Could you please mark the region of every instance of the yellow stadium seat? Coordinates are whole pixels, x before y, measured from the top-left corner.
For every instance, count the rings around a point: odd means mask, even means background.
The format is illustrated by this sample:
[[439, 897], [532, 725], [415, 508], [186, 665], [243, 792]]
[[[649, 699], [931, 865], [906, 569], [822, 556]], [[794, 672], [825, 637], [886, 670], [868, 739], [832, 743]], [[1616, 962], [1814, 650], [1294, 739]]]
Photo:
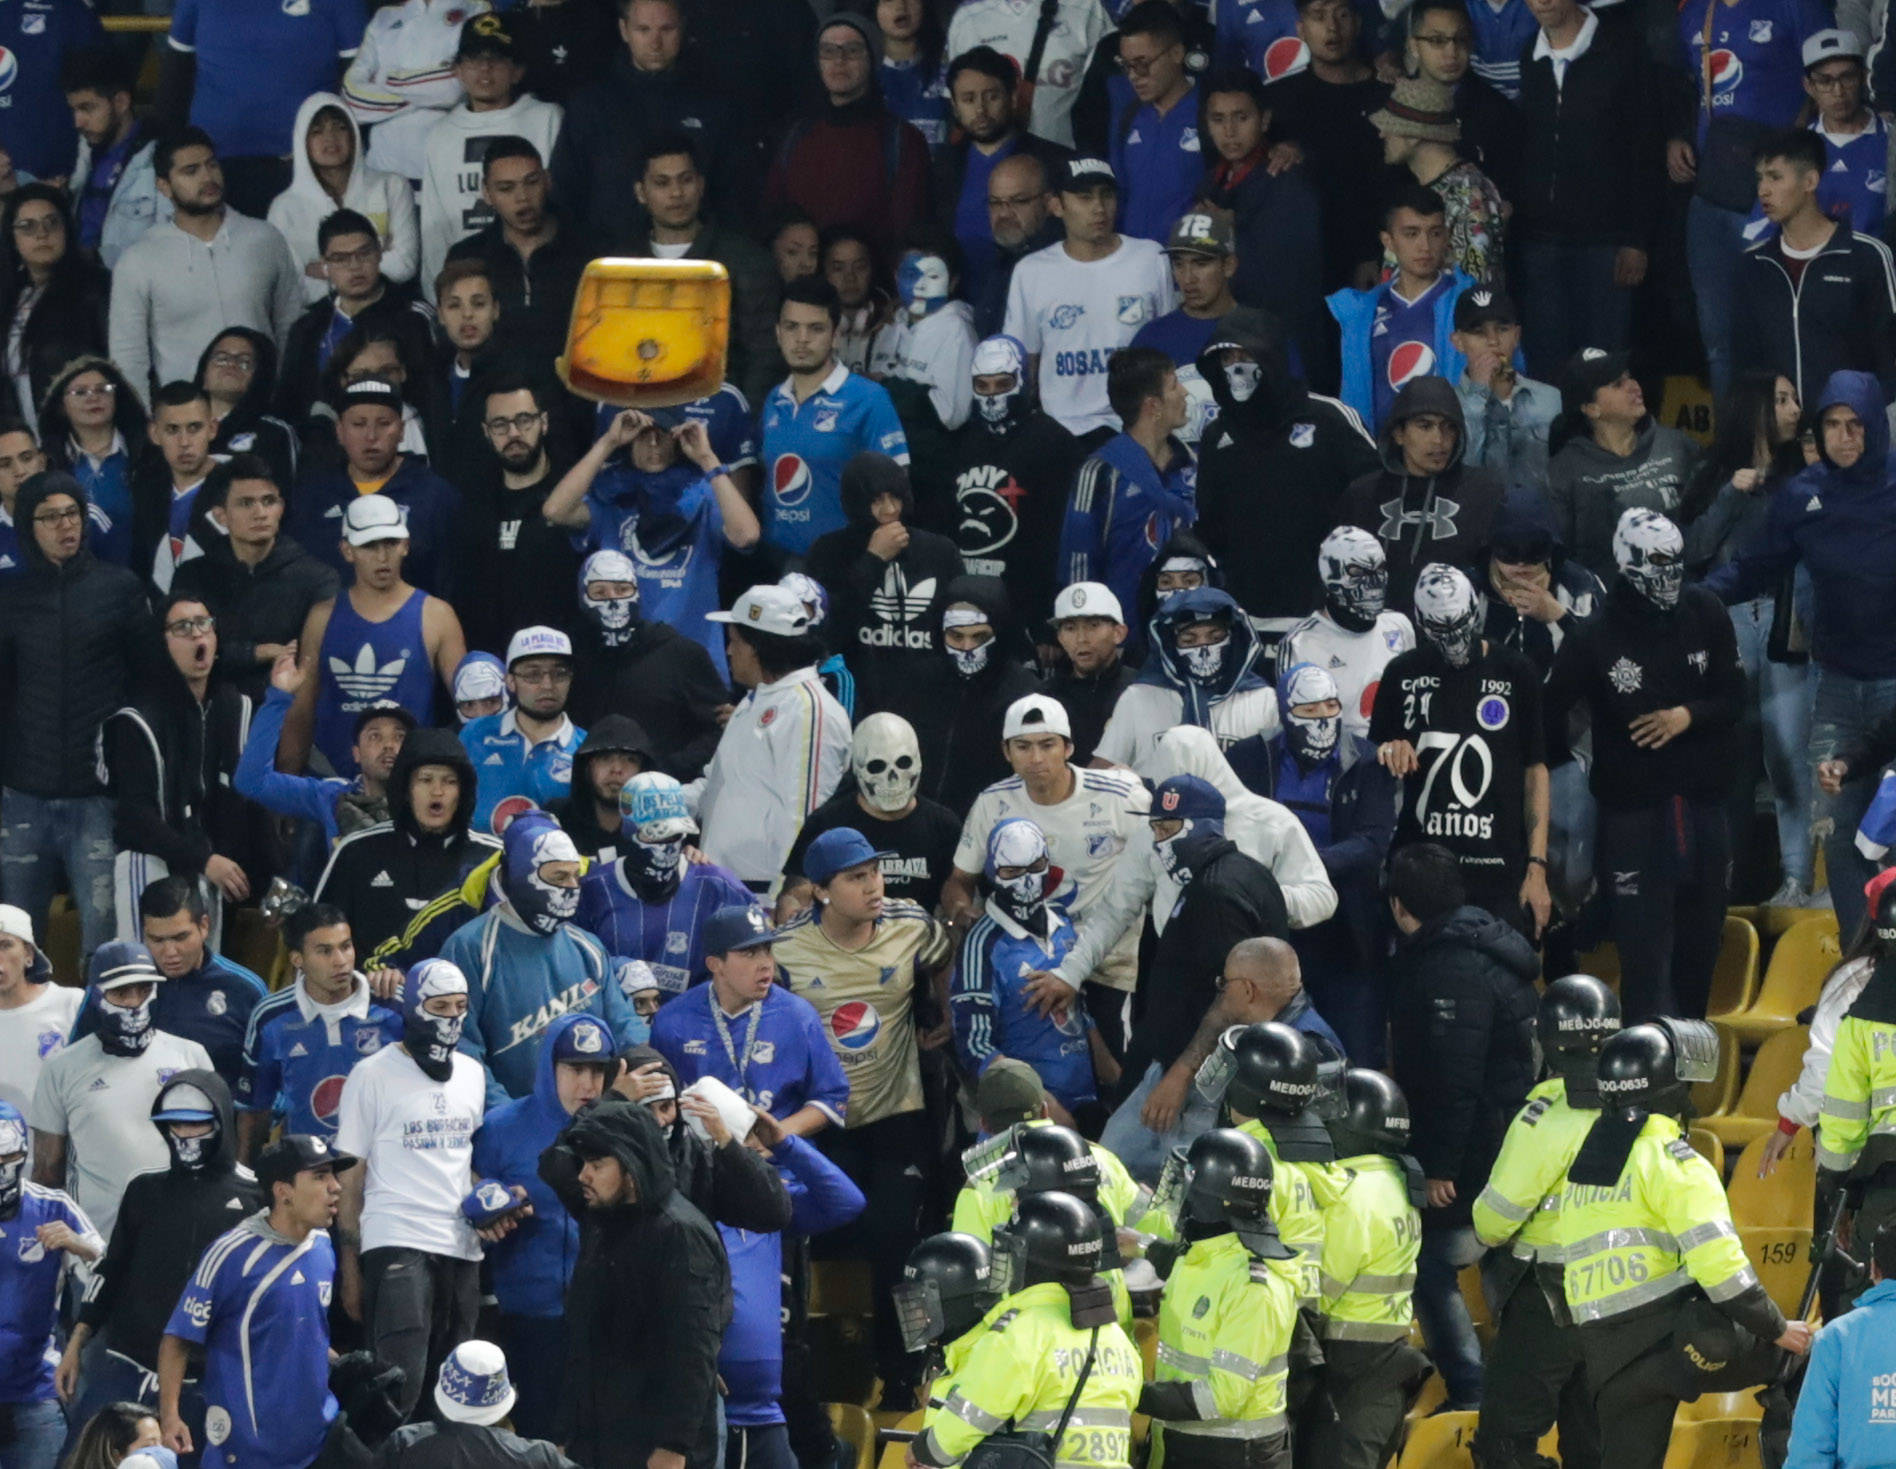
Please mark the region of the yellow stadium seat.
[[1479, 1415], [1472, 1410], [1439, 1413], [1412, 1421], [1398, 1461], [1399, 1469], [1471, 1469], [1472, 1461], [1469, 1448]]
[[1674, 1423], [1710, 1420], [1753, 1421], [1761, 1419], [1763, 1410], [1757, 1399], [1755, 1387], [1723, 1393], [1708, 1393], [1691, 1402], [1680, 1403]]
[[1787, 1316], [1795, 1315], [1810, 1269], [1807, 1257], [1812, 1230], [1808, 1227], [1740, 1227], [1738, 1231], [1741, 1243], [1768, 1294]]
[[1808, 1044], [1808, 1028], [1792, 1025], [1771, 1035], [1754, 1057], [1737, 1100], [1728, 1114], [1703, 1118], [1702, 1125], [1719, 1136], [1728, 1147], [1743, 1147], [1776, 1128], [1778, 1097], [1797, 1079]]
[[1761, 1469], [1758, 1435], [1759, 1424], [1755, 1420], [1695, 1419], [1675, 1423], [1664, 1462], [1664, 1469]]
[[876, 1469], [906, 1469], [908, 1444], [902, 1442], [891, 1442], [881, 1447]]
[[1429, 1416], [1446, 1401], [1445, 1381], [1439, 1372], [1432, 1372], [1406, 1415], [1410, 1422], [1418, 1421]]
[[1736, 1037], [1726, 1026], [1715, 1025], [1720, 1041], [1720, 1053], [1718, 1073], [1713, 1080], [1693, 1086], [1691, 1093], [1693, 1111], [1702, 1121], [1729, 1112], [1737, 1095], [1740, 1060], [1740, 1050]]
[[1757, 929], [1746, 919], [1728, 915], [1724, 919], [1720, 951], [1715, 965], [1706, 1018], [1721, 1022], [1748, 1009], [1757, 991], [1760, 956], [1760, 942]]
[[1687, 1139], [1691, 1147], [1712, 1164], [1713, 1168], [1723, 1177], [1725, 1156], [1724, 1145], [1717, 1133], [1702, 1125], [1696, 1125], [1689, 1129]]
[[877, 1435], [875, 1426], [868, 1412], [858, 1405], [830, 1403], [826, 1407], [832, 1427], [839, 1439], [855, 1449], [855, 1469], [874, 1469], [877, 1457]]
[[623, 407], [669, 406], [692, 401], [714, 391], [725, 375], [730, 319], [731, 294], [728, 273], [713, 261], [602, 258], [587, 264], [573, 301], [565, 352], [554, 363], [561, 379], [578, 396]]
[[1775, 944], [1756, 999], [1744, 1013], [1726, 1019], [1745, 1044], [1759, 1044], [1796, 1023], [1798, 1014], [1815, 1004], [1824, 981], [1841, 957], [1835, 913], [1824, 912], [1798, 920], [1782, 933]]
[[866, 1262], [847, 1260], [820, 1260], [812, 1264], [808, 1314], [822, 1316], [873, 1316], [873, 1301], [870, 1272]]
[[1810, 1130], [1800, 1128], [1769, 1178], [1758, 1178], [1758, 1166], [1768, 1141], [1768, 1134], [1747, 1145], [1736, 1164], [1727, 1190], [1734, 1222], [1742, 1227], [1811, 1228], [1815, 1177], [1814, 1144]]
[[266, 977], [272, 973], [282, 948], [278, 933], [256, 908], [237, 908], [226, 912], [220, 951], [223, 956], [250, 969], [261, 977]]

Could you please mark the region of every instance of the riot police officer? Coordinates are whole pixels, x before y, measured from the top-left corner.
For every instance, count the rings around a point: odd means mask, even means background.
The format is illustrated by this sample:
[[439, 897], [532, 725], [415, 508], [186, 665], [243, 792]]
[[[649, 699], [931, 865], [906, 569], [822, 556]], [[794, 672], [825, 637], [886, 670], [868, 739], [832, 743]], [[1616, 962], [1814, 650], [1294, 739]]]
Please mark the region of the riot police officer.
[[1431, 1370], [1427, 1357], [1407, 1341], [1413, 1319], [1413, 1290], [1421, 1237], [1419, 1208], [1426, 1191], [1420, 1165], [1409, 1155], [1410, 1115], [1406, 1098], [1393, 1080], [1379, 1072], [1353, 1067], [1343, 1077], [1341, 1112], [1326, 1123], [1338, 1157], [1337, 1171], [1346, 1181], [1339, 1201], [1326, 1211], [1322, 1259], [1322, 1314], [1318, 1329], [1325, 1360], [1323, 1383], [1336, 1417], [1316, 1422], [1312, 1451], [1303, 1462], [1344, 1469], [1382, 1469], [1391, 1455], [1404, 1416]]
[[1537, 1441], [1558, 1419], [1562, 1469], [1598, 1469], [1598, 1429], [1577, 1335], [1566, 1312], [1557, 1234], [1559, 1202], [1568, 1168], [1598, 1115], [1597, 1062], [1601, 1047], [1622, 1025], [1618, 996], [1596, 977], [1577, 973], [1552, 982], [1540, 998], [1537, 1038], [1553, 1074], [1530, 1091], [1528, 1101], [1511, 1123], [1487, 1185], [1472, 1206], [1472, 1223], [1481, 1242], [1494, 1250], [1488, 1275], [1496, 1326], [1485, 1361], [1482, 1410], [1471, 1452], [1481, 1469], [1538, 1469]]
[[1661, 1469], [1676, 1405], [1707, 1391], [1728, 1391], [1765, 1381], [1777, 1367], [1773, 1346], [1800, 1354], [1808, 1350], [1812, 1332], [1805, 1322], [1786, 1323], [1744, 1255], [1718, 1174], [1684, 1139], [1679, 1119], [1689, 1103], [1689, 1086], [1716, 1076], [1719, 1041], [1706, 1022], [1666, 1018], [1624, 1029], [1605, 1042], [1596, 1068], [1602, 1109], [1569, 1167], [1559, 1210], [1558, 1240], [1564, 1264], [1564, 1295], [1577, 1329], [1599, 1419], [1601, 1461], [1615, 1469]]
[[1110, 1289], [1098, 1275], [1103, 1249], [1097, 1215], [1076, 1197], [1056, 1191], [1019, 1197], [1013, 1219], [996, 1232], [991, 1257], [1004, 1298], [971, 1342], [940, 1409], [909, 1449], [909, 1463], [939, 1469], [960, 1464], [984, 1445], [998, 1449], [1016, 1435], [1051, 1435], [1049, 1458], [1067, 1469], [1129, 1469], [1131, 1418], [1142, 1388], [1143, 1367], [1138, 1351], [1115, 1319]]
[[970, 1234], [950, 1231], [925, 1238], [914, 1247], [905, 1263], [902, 1280], [894, 1289], [894, 1310], [906, 1353], [924, 1355], [923, 1379], [931, 1379], [923, 1427], [933, 1422], [952, 1390], [953, 1379], [975, 1339], [997, 1307], [1001, 1296], [992, 1273], [989, 1243]]
[[1896, 956], [1896, 881], [1881, 875], [1865, 889], [1872, 899], [1870, 919], [1880, 955], [1866, 984], [1838, 1026], [1825, 1085], [1825, 1096], [1818, 1125], [1816, 1218], [1821, 1227], [1846, 1184], [1859, 1191], [1851, 1238], [1857, 1258], [1867, 1260], [1876, 1227], [1896, 1214]]
[[[1260, 1140], [1233, 1129], [1214, 1129], [1196, 1138], [1185, 1158], [1176, 1232], [1185, 1249], [1172, 1268], [1160, 1309], [1157, 1380], [1142, 1393], [1140, 1409], [1162, 1423], [1164, 1462], [1175, 1469], [1288, 1469], [1290, 1462], [1290, 1368], [1294, 1356], [1305, 1369], [1320, 1363], [1320, 1353], [1296, 1306], [1301, 1277], [1268, 1214], [1274, 1171], [1268, 1150]], [[1300, 1385], [1311, 1382], [1310, 1370], [1298, 1371]]]

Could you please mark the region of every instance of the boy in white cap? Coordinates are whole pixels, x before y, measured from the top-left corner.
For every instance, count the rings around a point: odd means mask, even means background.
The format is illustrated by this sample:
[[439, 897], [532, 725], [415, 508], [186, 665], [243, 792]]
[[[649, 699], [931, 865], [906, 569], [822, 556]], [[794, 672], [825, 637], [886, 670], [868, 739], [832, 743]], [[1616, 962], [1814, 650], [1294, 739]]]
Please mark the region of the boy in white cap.
[[85, 994], [81, 990], [53, 983], [51, 965], [35, 941], [31, 919], [24, 910], [9, 904], [0, 904], [0, 1100], [25, 1112], [45, 1062], [63, 1046]]
[[519, 629], [509, 641], [506, 659], [506, 685], [514, 706], [468, 722], [461, 731], [462, 742], [475, 766], [479, 789], [473, 821], [475, 830], [488, 831], [495, 807], [510, 796], [523, 795], [542, 809], [570, 794], [574, 757], [586, 734], [566, 714], [574, 676], [573, 642], [565, 632], [543, 625]]
[[1118, 597], [1100, 582], [1078, 582], [1063, 588], [1054, 601], [1052, 620], [1055, 636], [1066, 661], [1046, 679], [1046, 692], [1063, 706], [1069, 718], [1073, 748], [1072, 761], [1076, 766], [1088, 766], [1121, 692], [1131, 683], [1136, 673], [1121, 656], [1129, 631]]

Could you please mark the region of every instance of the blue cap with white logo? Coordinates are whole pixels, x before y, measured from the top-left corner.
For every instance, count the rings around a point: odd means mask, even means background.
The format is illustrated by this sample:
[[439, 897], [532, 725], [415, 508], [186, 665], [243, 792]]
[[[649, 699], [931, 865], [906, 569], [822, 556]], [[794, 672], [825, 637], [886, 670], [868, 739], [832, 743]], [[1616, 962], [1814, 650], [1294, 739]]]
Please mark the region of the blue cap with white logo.
[[578, 1021], [561, 1032], [555, 1042], [554, 1057], [557, 1062], [605, 1063], [613, 1059], [612, 1039], [602, 1024], [587, 1017]]
[[776, 936], [764, 911], [755, 905], [733, 904], [718, 909], [704, 925], [703, 941], [706, 954], [721, 957], [731, 952], [759, 947], [773, 943]]
[[860, 831], [849, 827], [839, 827], [823, 833], [809, 844], [803, 859], [803, 874], [812, 884], [825, 885], [841, 871], [895, 854], [889, 851], [876, 849]]

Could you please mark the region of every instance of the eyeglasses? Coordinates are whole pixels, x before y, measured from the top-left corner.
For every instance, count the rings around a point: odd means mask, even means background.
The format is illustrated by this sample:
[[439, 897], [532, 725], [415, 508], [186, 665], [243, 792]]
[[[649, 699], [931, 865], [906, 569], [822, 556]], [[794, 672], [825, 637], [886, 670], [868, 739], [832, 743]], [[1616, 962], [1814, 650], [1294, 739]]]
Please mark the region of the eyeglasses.
[[56, 213], [32, 218], [21, 217], [14, 220], [12, 228], [15, 234], [25, 236], [50, 236], [64, 232], [64, 222]]
[[33, 518], [34, 525], [53, 526], [72, 523], [79, 523], [83, 518], [83, 513], [76, 505], [62, 509], [55, 509], [36, 513]]
[[1861, 79], [1859, 72], [1853, 67], [1841, 73], [1813, 74], [1808, 79], [1815, 90], [1825, 92], [1840, 92], [1850, 85], [1860, 85]]
[[365, 265], [378, 262], [382, 255], [381, 247], [377, 244], [363, 247], [355, 251], [327, 253], [322, 257], [327, 266], [341, 268], [353, 265]]
[[254, 368], [256, 359], [254, 354], [220, 351], [212, 353], [209, 359], [209, 364], [217, 367], [240, 369], [247, 372]]
[[866, 58], [867, 49], [861, 42], [837, 44], [823, 44], [818, 47], [819, 60], [831, 61]]
[[574, 676], [571, 668], [557, 667], [556, 668], [518, 671], [512, 674], [516, 682], [529, 686], [538, 686], [570, 683]]
[[1115, 57], [1115, 65], [1128, 76], [1143, 77], [1148, 76], [1154, 66], [1173, 48], [1169, 48], [1151, 57]]
[[116, 385], [108, 382], [89, 385], [71, 385], [65, 390], [64, 397], [71, 399], [79, 399], [110, 398], [116, 395]]
[[1471, 44], [1470, 38], [1466, 34], [1458, 33], [1441, 33], [1429, 34], [1417, 33], [1411, 38], [1418, 43], [1439, 48], [1465, 50], [1469, 49]]
[[529, 430], [544, 418], [542, 411], [520, 413], [509, 417], [496, 417], [485, 421], [484, 428], [489, 435], [497, 438], [506, 436], [510, 433], [524, 437]]
[[211, 632], [215, 626], [215, 617], [208, 615], [175, 620], [164, 625], [164, 631], [168, 636], [179, 637], [195, 637]]

